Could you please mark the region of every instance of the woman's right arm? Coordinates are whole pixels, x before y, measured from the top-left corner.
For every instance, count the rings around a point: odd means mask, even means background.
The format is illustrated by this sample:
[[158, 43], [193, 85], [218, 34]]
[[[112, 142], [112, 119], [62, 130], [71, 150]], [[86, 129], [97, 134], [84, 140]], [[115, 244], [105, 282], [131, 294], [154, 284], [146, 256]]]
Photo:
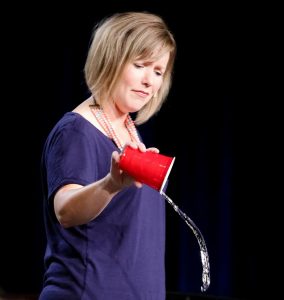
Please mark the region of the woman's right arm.
[[[112, 155], [110, 172], [103, 178], [86, 186], [75, 184], [68, 184], [60, 188], [55, 195], [54, 200], [54, 208], [56, 217], [61, 225], [66, 228], [87, 223], [97, 217], [104, 209], [115, 195], [124, 188], [134, 183], [138, 188], [142, 186], [142, 184], [134, 180], [119, 168], [119, 162], [120, 156], [115, 150]], [[143, 145], [138, 147], [144, 150]], [[137, 148], [136, 144], [131, 147]]]

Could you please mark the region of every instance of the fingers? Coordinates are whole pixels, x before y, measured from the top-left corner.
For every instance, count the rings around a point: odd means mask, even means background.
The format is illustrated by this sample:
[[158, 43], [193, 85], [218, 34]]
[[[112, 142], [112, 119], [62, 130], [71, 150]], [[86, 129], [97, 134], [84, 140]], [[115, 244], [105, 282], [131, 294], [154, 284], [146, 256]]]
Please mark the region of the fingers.
[[134, 183], [137, 188], [141, 188], [143, 185], [141, 182], [135, 181], [134, 182]]
[[120, 169], [119, 164], [120, 159], [120, 155], [117, 151], [113, 151], [115, 152], [112, 152], [111, 161], [111, 168], [110, 173], [114, 183], [122, 188], [130, 186], [132, 184], [134, 184], [137, 188], [141, 188], [143, 186], [141, 182], [135, 181], [135, 179], [122, 170]]
[[115, 150], [112, 154], [112, 162], [118, 164], [120, 159], [120, 156], [118, 152], [116, 151]]
[[136, 149], [138, 148], [138, 144], [132, 141], [128, 142], [127, 142], [124, 147], [130, 146], [131, 148]]
[[138, 149], [142, 152], [150, 151], [153, 152], [158, 153], [160, 152], [158, 148], [154, 147], [152, 147], [146, 148], [145, 144], [143, 143], [137, 143], [130, 141], [132, 142], [127, 142], [124, 147], [129, 146], [134, 149]]
[[159, 153], [160, 152], [158, 148], [152, 147], [151, 147], [147, 149], [147, 151], [156, 152], [154, 153]]
[[132, 141], [131, 142], [127, 142], [124, 147], [129, 146], [134, 149], [138, 149], [142, 152], [146, 152], [147, 151], [146, 147], [144, 143], [136, 143]]
[[140, 144], [139, 142], [138, 147], [141, 152], [146, 152], [147, 150], [145, 144], [141, 143]]

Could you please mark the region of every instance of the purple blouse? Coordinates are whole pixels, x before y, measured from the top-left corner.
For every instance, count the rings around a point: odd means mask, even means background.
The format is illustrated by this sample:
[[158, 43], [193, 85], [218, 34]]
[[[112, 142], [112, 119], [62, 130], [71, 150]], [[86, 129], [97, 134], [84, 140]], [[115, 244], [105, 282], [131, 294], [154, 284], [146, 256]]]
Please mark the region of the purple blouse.
[[126, 188], [115, 196], [101, 214], [92, 221], [86, 224], [65, 229], [60, 225], [55, 216], [53, 205], [53, 198], [56, 191], [64, 185], [71, 183], [83, 185], [87, 185], [102, 178], [109, 172], [112, 152], [118, 149], [114, 143], [87, 120], [77, 113], [68, 112], [59, 121], [49, 134], [43, 150], [42, 161], [42, 174], [44, 197], [44, 214], [47, 242], [46, 252], [44, 260], [45, 270], [43, 288], [39, 300], [77, 299], [84, 300], [135, 300], [142, 299], [165, 300], [165, 268], [164, 264], [165, 238], [165, 201], [157, 191], [145, 185], [140, 190], [134, 186]]

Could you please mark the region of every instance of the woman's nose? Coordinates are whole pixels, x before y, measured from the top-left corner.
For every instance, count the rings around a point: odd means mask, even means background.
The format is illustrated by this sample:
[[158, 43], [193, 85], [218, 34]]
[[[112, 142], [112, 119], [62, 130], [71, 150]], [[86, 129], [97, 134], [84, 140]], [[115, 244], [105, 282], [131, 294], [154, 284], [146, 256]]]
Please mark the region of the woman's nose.
[[153, 74], [151, 74], [151, 73], [148, 69], [146, 72], [146, 69], [143, 75], [142, 82], [142, 83], [147, 87], [151, 86], [153, 83]]

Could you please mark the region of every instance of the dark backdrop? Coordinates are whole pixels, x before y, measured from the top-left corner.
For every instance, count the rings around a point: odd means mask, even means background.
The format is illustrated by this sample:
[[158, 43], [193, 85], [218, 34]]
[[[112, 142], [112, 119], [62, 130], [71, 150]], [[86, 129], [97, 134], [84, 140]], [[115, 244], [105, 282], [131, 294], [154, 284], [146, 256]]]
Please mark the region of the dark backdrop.
[[[264, 45], [267, 40], [268, 12], [265, 7], [206, 4], [196, 5], [176, 2], [150, 1], [134, 4], [130, 1], [107, 1], [101, 9], [94, 3], [71, 5], [60, 8], [55, 5], [17, 6], [8, 8], [7, 13], [9, 17], [4, 26], [7, 31], [3, 48], [7, 51], [4, 61], [6, 75], [3, 88], [7, 91], [2, 103], [2, 172], [5, 180], [2, 185], [1, 224], [0, 292], [37, 294], [40, 290], [43, 270], [42, 262], [45, 242], [42, 215], [42, 202], [39, 169], [41, 150], [48, 132], [65, 111], [71, 110], [87, 97], [82, 71], [93, 26], [102, 18], [114, 12], [132, 10], [145, 10], [159, 14], [165, 19], [176, 38], [178, 49], [173, 85], [167, 101], [159, 113], [140, 129], [147, 145], [158, 147], [163, 154], [177, 157], [171, 173], [167, 194], [198, 226], [206, 240], [211, 266], [211, 286], [205, 295], [209, 296], [248, 299], [275, 293], [273, 281], [274, 272], [270, 266], [278, 263], [269, 262], [273, 248], [266, 215], [260, 204], [265, 188], [260, 174], [265, 164], [263, 150], [266, 143], [262, 140], [264, 132], [263, 122], [267, 122], [268, 114], [259, 115], [261, 108], [261, 98], [267, 91], [261, 75], [266, 63]], [[167, 243], [166, 260], [168, 293], [201, 296], [201, 264], [198, 244], [192, 232], [173, 209], [167, 204]]]

